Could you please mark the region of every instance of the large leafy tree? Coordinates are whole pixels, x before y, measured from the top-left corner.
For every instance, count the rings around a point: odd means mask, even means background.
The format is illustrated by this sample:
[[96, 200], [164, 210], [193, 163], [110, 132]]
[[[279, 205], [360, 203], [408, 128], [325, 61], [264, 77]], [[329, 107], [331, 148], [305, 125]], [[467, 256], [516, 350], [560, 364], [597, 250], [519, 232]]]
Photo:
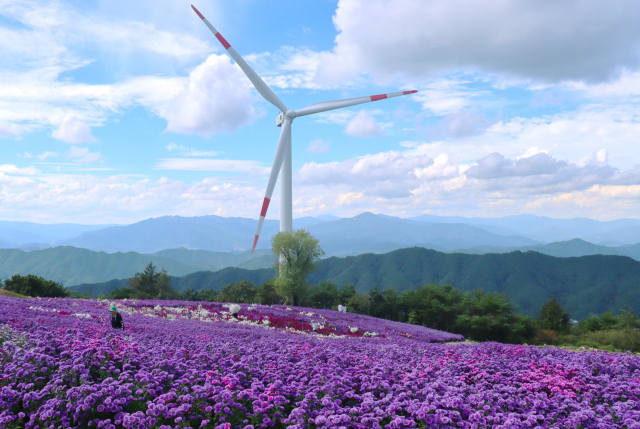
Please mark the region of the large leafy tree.
[[545, 329], [553, 330], [557, 332], [565, 332], [569, 330], [570, 326], [570, 314], [564, 310], [562, 306], [554, 296], [549, 301], [542, 305], [539, 317], [535, 320], [540, 328]]
[[3, 289], [21, 294], [22, 295], [34, 297], [64, 297], [68, 295], [67, 292], [62, 284], [30, 274], [24, 276], [18, 275], [14, 275], [9, 279], [5, 279]]
[[316, 269], [319, 258], [325, 254], [321, 248], [318, 240], [313, 237], [309, 232], [303, 229], [290, 232], [279, 232], [272, 237], [272, 253], [276, 256], [274, 265], [277, 275], [274, 281], [276, 291], [294, 305], [298, 305], [308, 288], [307, 277]]
[[138, 272], [129, 280], [129, 284], [135, 291], [135, 297], [142, 299], [175, 299], [179, 297], [180, 293], [171, 286], [171, 278], [163, 268], [159, 273], [154, 265], [151, 261], [145, 268], [143, 272]]

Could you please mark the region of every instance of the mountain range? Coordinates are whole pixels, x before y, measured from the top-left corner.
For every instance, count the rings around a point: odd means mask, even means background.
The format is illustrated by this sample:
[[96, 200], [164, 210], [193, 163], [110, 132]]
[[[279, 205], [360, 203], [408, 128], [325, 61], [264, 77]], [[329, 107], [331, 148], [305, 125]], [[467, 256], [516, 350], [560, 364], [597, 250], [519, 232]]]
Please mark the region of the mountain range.
[[[306, 228], [320, 241], [328, 256], [344, 256], [365, 253], [382, 253], [410, 246], [418, 246], [443, 251], [459, 249], [494, 250], [537, 246], [578, 238], [594, 244], [620, 247], [640, 243], [640, 219], [623, 219], [605, 222], [582, 218], [566, 219], [555, 219], [530, 215], [509, 216], [500, 218], [473, 218], [425, 215], [407, 219], [370, 213], [364, 213], [351, 218], [339, 218], [332, 216], [306, 217], [294, 219], [294, 228]], [[0, 248], [19, 248], [29, 250], [60, 246], [70, 246], [111, 253], [132, 251], [152, 254], [166, 249], [181, 248], [240, 253], [250, 248], [257, 221], [252, 219], [211, 216], [189, 217], [165, 216], [145, 220], [129, 225], [36, 224], [27, 222], [0, 221]], [[267, 249], [270, 244], [270, 237], [279, 230], [279, 221], [266, 219], [258, 248]]]
[[[596, 255], [566, 258], [553, 257], [535, 252], [514, 252], [506, 254], [493, 254], [477, 255], [456, 253], [450, 254], [422, 248], [407, 248], [384, 254], [367, 254], [342, 258], [332, 257], [321, 261], [319, 270], [310, 276], [310, 281], [315, 284], [329, 280], [341, 286], [353, 284], [359, 293], [365, 293], [376, 287], [381, 290], [392, 286], [398, 291], [412, 290], [421, 285], [430, 283], [449, 284], [464, 292], [481, 288], [486, 291], [504, 293], [519, 307], [520, 311], [531, 316], [537, 315], [542, 304], [555, 296], [571, 314], [573, 318], [582, 319], [594, 314], [601, 314], [607, 311], [618, 311], [626, 306], [640, 314], [640, 262], [621, 256]], [[171, 279], [173, 286], [182, 291], [188, 288], [220, 290], [223, 285], [247, 279], [259, 285], [276, 275], [273, 269], [248, 270], [240, 268], [227, 268], [214, 272], [198, 272]], [[127, 279], [95, 284], [84, 284], [70, 288], [81, 292], [102, 293], [107, 294], [116, 287], [127, 285]]]

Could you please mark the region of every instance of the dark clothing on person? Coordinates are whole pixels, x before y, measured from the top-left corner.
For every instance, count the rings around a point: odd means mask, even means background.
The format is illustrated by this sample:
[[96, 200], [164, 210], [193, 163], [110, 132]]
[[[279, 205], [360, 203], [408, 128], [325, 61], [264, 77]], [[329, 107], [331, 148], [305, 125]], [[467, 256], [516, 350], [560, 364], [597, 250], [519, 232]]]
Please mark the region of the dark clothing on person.
[[112, 315], [111, 320], [112, 327], [115, 328], [119, 329], [121, 328], [124, 332], [124, 325], [122, 317], [119, 312], [114, 315], [116, 316]]

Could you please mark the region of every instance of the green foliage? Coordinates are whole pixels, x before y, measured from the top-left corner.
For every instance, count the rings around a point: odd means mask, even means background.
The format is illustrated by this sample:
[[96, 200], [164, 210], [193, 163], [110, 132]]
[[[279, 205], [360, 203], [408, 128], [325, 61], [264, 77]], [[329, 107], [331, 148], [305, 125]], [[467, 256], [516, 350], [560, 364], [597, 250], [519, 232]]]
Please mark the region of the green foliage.
[[307, 293], [307, 297], [305, 300], [306, 305], [315, 308], [322, 308], [320, 309], [332, 308], [338, 305], [341, 298], [341, 294], [336, 284], [330, 281], [325, 281], [316, 286], [311, 286]]
[[109, 299], [130, 299], [136, 296], [136, 290], [132, 287], [130, 287], [126, 286], [128, 287], [118, 288], [114, 289], [108, 296]]
[[276, 270], [275, 287], [279, 294], [294, 304], [298, 306], [300, 301], [304, 296], [308, 287], [307, 277], [318, 268], [317, 262], [324, 253], [316, 239], [307, 231], [302, 229], [289, 232], [279, 232], [271, 238], [272, 252], [275, 257], [274, 268]]
[[4, 281], [3, 289], [25, 296], [38, 297], [64, 297], [68, 295], [67, 292], [62, 284], [30, 274], [23, 276], [17, 274]]
[[435, 329], [443, 330], [449, 332], [454, 326], [462, 296], [461, 292], [449, 285], [440, 286], [433, 284], [429, 284], [419, 287], [417, 290], [404, 292], [402, 296], [402, 300], [409, 312], [409, 323], [417, 324]]
[[165, 270], [157, 272], [154, 264], [151, 261], [145, 268], [143, 272], [137, 272], [134, 277], [129, 280], [129, 284], [135, 291], [134, 297], [141, 299], [177, 299], [180, 293], [174, 289], [171, 284], [171, 278]]
[[517, 309], [505, 294], [493, 293], [486, 293], [480, 288], [471, 293], [464, 293], [462, 297], [461, 310], [456, 320], [454, 332], [464, 335], [468, 338], [478, 341], [496, 341], [506, 343], [522, 343], [530, 340], [536, 334], [535, 326], [530, 317], [515, 313]]
[[256, 301], [256, 296], [258, 289], [253, 283], [247, 280], [244, 280], [233, 283], [235, 284], [228, 284], [222, 287], [220, 294], [220, 299], [222, 302], [241, 303], [252, 303]]
[[339, 301], [343, 303], [348, 303], [350, 299], [356, 295], [356, 290], [354, 285], [352, 284], [347, 284], [340, 290]]
[[194, 288], [189, 288], [182, 293], [180, 299], [187, 301], [196, 301], [217, 302], [222, 301], [218, 292], [214, 290], [210, 289], [202, 289], [198, 291], [195, 291]]
[[636, 330], [632, 331], [610, 330], [608, 331], [602, 331], [591, 333], [586, 337], [586, 341], [607, 346], [611, 346], [615, 349], [625, 351], [640, 352], [640, 331]]
[[267, 305], [279, 304], [284, 300], [277, 292], [274, 283], [273, 279], [264, 283], [258, 290], [256, 294], [256, 298], [260, 304]]
[[349, 311], [360, 314], [369, 314], [369, 294], [358, 294], [351, 297], [347, 305]]
[[570, 314], [564, 310], [562, 306], [553, 295], [550, 300], [541, 306], [540, 314], [536, 320], [537, 325], [542, 329], [552, 330], [558, 332], [568, 332], [570, 325]]

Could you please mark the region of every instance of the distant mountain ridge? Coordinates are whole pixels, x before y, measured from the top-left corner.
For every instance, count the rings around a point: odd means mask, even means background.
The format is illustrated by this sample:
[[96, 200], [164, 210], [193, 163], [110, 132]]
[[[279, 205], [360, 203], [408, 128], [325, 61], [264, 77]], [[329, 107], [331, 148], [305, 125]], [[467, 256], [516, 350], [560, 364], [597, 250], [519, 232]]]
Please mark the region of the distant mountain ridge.
[[[422, 248], [407, 248], [380, 255], [367, 254], [342, 258], [332, 257], [321, 261], [319, 270], [309, 278], [315, 285], [327, 279], [341, 285], [354, 284], [358, 292], [367, 292], [375, 287], [382, 289], [393, 286], [399, 291], [412, 290], [427, 283], [450, 284], [464, 292], [480, 288], [490, 292], [506, 293], [524, 314], [535, 316], [543, 303], [555, 295], [574, 318], [583, 319], [592, 314], [601, 314], [607, 311], [618, 311], [626, 306], [640, 313], [640, 262], [627, 257], [600, 255], [566, 258], [553, 257], [534, 252], [478, 255], [455, 253], [449, 254]], [[183, 291], [187, 288], [220, 290], [223, 285], [247, 278], [258, 285], [275, 275], [274, 269], [247, 270], [236, 268], [227, 268], [216, 272], [200, 272], [172, 279], [172, 284], [179, 290]], [[107, 294], [117, 286], [118, 280], [107, 284], [87, 284], [76, 286], [73, 290]]]
[[[443, 250], [484, 245], [521, 246], [537, 244], [534, 240], [523, 237], [498, 235], [474, 226], [459, 224], [428, 224], [387, 216], [364, 213], [355, 217], [330, 221], [325, 221], [315, 218], [294, 219], [294, 228], [305, 228], [319, 240], [327, 255], [343, 256], [371, 252], [383, 252], [411, 246], [420, 246]], [[220, 252], [236, 252], [248, 250], [253, 242], [247, 237], [253, 237], [257, 224], [256, 220], [241, 218], [224, 218], [217, 216], [207, 216], [188, 218], [173, 216], [145, 220], [132, 225], [115, 227], [85, 233], [60, 244], [110, 253], [117, 251], [126, 252], [153, 253], [169, 248], [184, 247], [190, 249], [201, 249]], [[279, 221], [265, 220], [257, 248], [266, 250], [270, 245], [270, 237], [279, 230]]]
[[568, 241], [549, 243], [550, 244], [519, 247], [487, 246], [481, 246], [463, 249], [455, 249], [452, 253], [485, 254], [490, 253], [509, 253], [515, 251], [533, 251], [551, 256], [562, 257], [575, 257], [602, 254], [600, 255], [610, 255], [627, 256], [640, 262], [640, 244], [629, 245], [616, 247], [609, 247], [602, 245], [598, 245], [579, 239], [574, 239]]
[[[319, 239], [328, 256], [345, 256], [366, 253], [383, 253], [412, 246], [418, 246], [441, 251], [464, 249], [471, 251], [530, 248], [550, 243], [578, 238], [585, 241], [619, 247], [640, 244], [640, 219], [623, 219], [605, 222], [582, 218], [568, 219], [555, 219], [528, 215], [508, 216], [501, 218], [472, 218], [424, 215], [408, 219], [369, 213], [363, 213], [351, 218], [338, 218], [328, 215], [293, 219], [294, 228], [306, 228]], [[189, 249], [239, 253], [250, 249], [258, 220], [243, 218], [226, 218], [214, 215], [194, 217], [166, 216], [144, 220], [130, 225], [111, 226], [62, 224], [42, 225], [25, 222], [0, 222], [0, 248], [21, 248], [28, 250], [59, 246], [71, 246], [110, 253], [131, 251], [152, 254], [163, 250], [183, 247]], [[269, 249], [271, 236], [279, 230], [279, 221], [266, 219], [257, 249]], [[626, 252], [619, 250], [610, 252], [618, 254]], [[604, 254], [611, 251], [600, 249]]]

